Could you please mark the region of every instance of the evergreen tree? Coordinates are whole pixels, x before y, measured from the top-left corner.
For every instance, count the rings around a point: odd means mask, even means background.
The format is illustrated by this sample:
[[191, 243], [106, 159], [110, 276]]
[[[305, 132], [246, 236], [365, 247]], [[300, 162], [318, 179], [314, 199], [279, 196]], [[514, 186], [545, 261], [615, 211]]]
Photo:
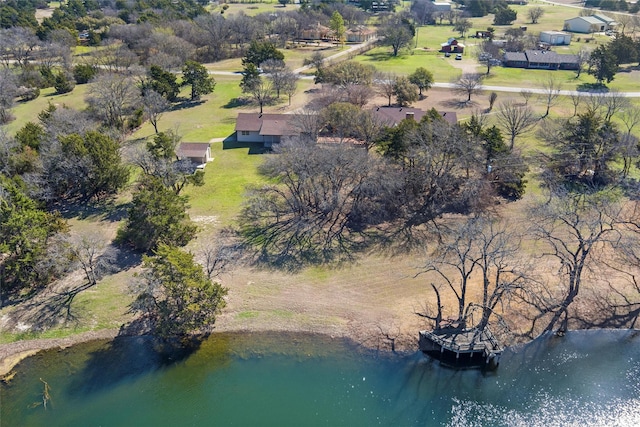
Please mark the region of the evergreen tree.
[[145, 256], [143, 265], [146, 270], [142, 275], [141, 289], [132, 305], [133, 311], [142, 313], [149, 322], [153, 333], [163, 338], [180, 337], [192, 332], [202, 331], [214, 323], [217, 315], [225, 304], [224, 297], [228, 290], [207, 278], [202, 267], [194, 261], [193, 254], [182, 251], [176, 247], [160, 244], [152, 256]]
[[191, 85], [191, 101], [200, 99], [200, 96], [206, 94], [213, 92], [216, 83], [213, 77], [209, 76], [205, 67], [200, 63], [193, 61], [187, 61], [182, 69], [183, 75], [183, 84]]
[[191, 221], [186, 212], [188, 206], [186, 197], [181, 196], [165, 186], [159, 178], [145, 175], [140, 183], [138, 191], [134, 194], [126, 223], [118, 232], [118, 242], [131, 244], [137, 250], [144, 252], [155, 249], [161, 244], [173, 246], [185, 246], [195, 235], [197, 228]]

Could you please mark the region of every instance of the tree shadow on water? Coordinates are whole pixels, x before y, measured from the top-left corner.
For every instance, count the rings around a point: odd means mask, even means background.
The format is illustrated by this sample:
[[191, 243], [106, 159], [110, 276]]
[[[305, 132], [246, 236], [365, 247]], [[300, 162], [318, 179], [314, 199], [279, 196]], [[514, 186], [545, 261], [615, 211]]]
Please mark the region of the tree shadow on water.
[[70, 386], [70, 395], [82, 395], [99, 392], [110, 388], [122, 382], [134, 379], [155, 371], [167, 368], [186, 359], [198, 350], [206, 336], [192, 337], [170, 341], [163, 340], [148, 335], [133, 337], [129, 336], [117, 337], [105, 346], [91, 353], [82, 371], [78, 372]]

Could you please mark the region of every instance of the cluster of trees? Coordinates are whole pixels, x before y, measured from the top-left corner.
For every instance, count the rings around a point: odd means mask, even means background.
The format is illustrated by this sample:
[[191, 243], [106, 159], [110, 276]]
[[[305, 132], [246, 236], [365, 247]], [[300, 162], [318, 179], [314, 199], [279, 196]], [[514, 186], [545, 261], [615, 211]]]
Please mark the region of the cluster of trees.
[[636, 2], [628, 2], [625, 0], [585, 0], [584, 6], [590, 8], [599, 8], [604, 10], [619, 11], [633, 13], [638, 13], [640, 10], [640, 5]]
[[[419, 122], [407, 118], [394, 127], [376, 120], [375, 116], [346, 103], [331, 104], [316, 117], [338, 134], [362, 139], [368, 151], [350, 144], [320, 145], [305, 138], [278, 146], [278, 155], [267, 159], [260, 170], [273, 184], [252, 189], [241, 219], [243, 232], [248, 241], [259, 247], [267, 260], [284, 263], [294, 260], [303, 263], [350, 255], [357, 248], [371, 244], [376, 238], [404, 235], [411, 238], [421, 234], [428, 225], [445, 214], [480, 212], [492, 205], [497, 196], [518, 199], [524, 192], [524, 173], [526, 169], [516, 150], [509, 148], [496, 127], [488, 128], [480, 118], [465, 126], [448, 124], [434, 109]], [[309, 117], [300, 117], [300, 123], [309, 123]]]
[[599, 84], [612, 82], [618, 70], [620, 65], [640, 62], [640, 39], [635, 40], [624, 34], [617, 34], [613, 40], [605, 45], [601, 45], [592, 51], [587, 61], [588, 69], [588, 73], [594, 76]]

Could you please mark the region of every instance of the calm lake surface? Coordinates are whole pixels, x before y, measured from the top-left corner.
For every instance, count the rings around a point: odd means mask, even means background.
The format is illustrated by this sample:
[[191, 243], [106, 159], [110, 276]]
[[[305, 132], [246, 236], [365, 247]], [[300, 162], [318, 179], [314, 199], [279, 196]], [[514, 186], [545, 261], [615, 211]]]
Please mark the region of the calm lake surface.
[[[640, 426], [640, 331], [592, 331], [570, 333], [562, 338], [548, 337], [504, 354], [499, 369], [491, 373], [449, 370], [419, 353], [401, 356], [364, 351], [346, 341], [313, 335], [263, 334], [216, 334], [191, 351], [171, 355], [159, 353], [151, 341], [144, 338], [126, 338], [111, 342], [92, 342], [67, 349], [43, 352], [19, 364], [12, 382], [0, 386], [0, 423], [2, 427], [21, 426], [441, 426]], [[49, 398], [46, 409], [42, 406], [44, 387], [47, 382]]]

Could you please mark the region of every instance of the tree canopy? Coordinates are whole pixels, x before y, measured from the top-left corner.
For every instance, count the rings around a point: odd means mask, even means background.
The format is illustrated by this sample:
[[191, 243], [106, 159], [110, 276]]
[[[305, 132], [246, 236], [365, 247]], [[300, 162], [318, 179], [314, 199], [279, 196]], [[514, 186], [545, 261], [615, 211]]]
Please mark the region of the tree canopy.
[[202, 267], [194, 261], [193, 255], [171, 246], [160, 244], [152, 255], [143, 257], [143, 266], [145, 270], [134, 287], [136, 298], [132, 305], [132, 310], [142, 314], [147, 321], [153, 333], [162, 338], [179, 337], [189, 333], [205, 331], [213, 325], [217, 315], [225, 304], [224, 297], [228, 291], [220, 283], [212, 282], [204, 272]]

